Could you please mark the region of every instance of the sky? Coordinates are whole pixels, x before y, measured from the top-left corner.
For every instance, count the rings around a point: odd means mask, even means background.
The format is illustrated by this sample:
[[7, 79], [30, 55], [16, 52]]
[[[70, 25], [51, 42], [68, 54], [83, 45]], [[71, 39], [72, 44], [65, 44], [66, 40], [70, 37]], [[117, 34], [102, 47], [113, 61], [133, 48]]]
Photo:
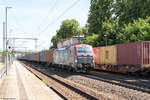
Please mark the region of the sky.
[[[2, 50], [3, 43], [2, 45], [3, 39], [2, 40], [3, 34], [3, 23], [5, 20], [5, 7], [7, 6], [11, 6], [12, 8], [8, 10], [8, 37], [11, 38], [38, 38], [37, 46], [38, 46], [37, 50], [41, 50], [48, 49], [50, 45], [50, 43], [52, 36], [56, 35], [56, 30], [58, 30], [60, 26], [62, 21], [66, 19], [74, 19], [78, 20], [81, 26], [83, 26], [86, 24], [88, 16], [90, 4], [90, 0], [0, 0], [0, 50]], [[31, 50], [35, 50], [35, 42], [32, 40], [24, 40], [20, 39], [22, 40], [16, 40], [15, 43], [15, 47], [19, 47], [15, 49], [17, 49], [26, 50], [24, 49]], [[78, 2], [71, 9], [70, 7], [76, 2]]]

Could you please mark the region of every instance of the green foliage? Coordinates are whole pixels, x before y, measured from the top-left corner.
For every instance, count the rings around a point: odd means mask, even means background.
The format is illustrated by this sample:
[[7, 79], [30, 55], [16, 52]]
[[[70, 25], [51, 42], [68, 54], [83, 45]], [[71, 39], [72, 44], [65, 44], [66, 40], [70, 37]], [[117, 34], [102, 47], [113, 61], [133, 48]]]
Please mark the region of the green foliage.
[[56, 35], [52, 37], [51, 41], [53, 44], [54, 45], [50, 48], [57, 48], [57, 44], [60, 40], [59, 36]]
[[[0, 52], [0, 56], [4, 56], [5, 57], [6, 56], [6, 52], [2, 53], [4, 52]], [[8, 50], [8, 56], [12, 55], [11, 54], [10, 50], [9, 52]]]
[[74, 35], [82, 34], [86, 35], [84, 43], [90, 44], [94, 46], [99, 46], [116, 44], [123, 43], [145, 40], [150, 42], [150, 0], [101, 0], [91, 0], [91, 3], [90, 10], [86, 27], [82, 28], [80, 27], [79, 23], [75, 19], [69, 20], [64, 20], [61, 25], [59, 30], [57, 30], [57, 35], [52, 38], [51, 42], [52, 42], [54, 47], [56, 47], [58, 42], [62, 39], [68, 38], [73, 36]]
[[3, 55], [2, 51], [1, 53], [0, 51], [0, 55]]
[[6, 56], [6, 52], [2, 53], [4, 52], [0, 52], [1, 57], [2, 56]]
[[[101, 40], [107, 42], [107, 45], [114, 44], [116, 43], [116, 38], [117, 34], [115, 34], [119, 31], [118, 26], [118, 25], [117, 21], [108, 20], [108, 21], [103, 22], [102, 27], [102, 31], [103, 33], [101, 35]], [[103, 45], [106, 43], [101, 44]]]
[[51, 43], [52, 42], [53, 43], [53, 47], [56, 48], [57, 46], [57, 44], [60, 40], [72, 37], [72, 36], [82, 34], [86, 34], [87, 33], [87, 29], [85, 28], [81, 28], [79, 22], [77, 20], [73, 19], [69, 20], [64, 20], [61, 25], [59, 30], [56, 31], [56, 35], [52, 37]]
[[91, 4], [90, 9], [88, 20], [87, 23], [89, 24], [87, 24], [89, 28], [89, 32], [92, 33], [98, 33], [96, 34], [102, 33], [101, 28], [102, 30], [102, 23], [106, 21], [107, 21], [107, 20], [112, 18], [112, 10], [113, 0], [91, 0]]
[[150, 0], [143, 0], [145, 1], [141, 0], [116, 0], [115, 4], [114, 5], [114, 9], [116, 17], [117, 18], [118, 18], [120, 23], [122, 24], [126, 23], [127, 25], [129, 22], [133, 22], [133, 21], [138, 19], [139, 18], [147, 18], [145, 17], [150, 16]]
[[68, 38], [74, 36], [72, 35], [76, 35], [79, 34], [80, 30], [80, 27], [79, 22], [74, 19], [70, 19], [72, 20], [65, 20], [63, 21], [61, 27], [60, 25], [60, 29], [57, 31], [57, 35], [62, 39]]
[[129, 42], [132, 42], [142, 40], [150, 41], [150, 17], [145, 18], [147, 19], [143, 19], [139, 18], [138, 20], [134, 20], [133, 23], [130, 23], [126, 25], [125, 26], [123, 29], [124, 35]]
[[83, 35], [87, 35], [88, 33], [88, 28], [84, 27], [82, 27], [80, 31], [80, 34]]
[[99, 42], [98, 38], [99, 40], [99, 35], [97, 34], [93, 34], [91, 35], [86, 37], [86, 39], [84, 41], [85, 44], [89, 44], [95, 47], [99, 45], [99, 44], [98, 40]]
[[[87, 35], [86, 40], [91, 38], [94, 42], [90, 41], [91, 42], [88, 41], [87, 43], [91, 43], [94, 46], [98, 44], [99, 46], [104, 45], [110, 45], [114, 44], [131, 42], [143, 40], [150, 40], [150, 28], [149, 24], [150, 8], [150, 0], [106, 0], [91, 0], [91, 3], [89, 15], [87, 23], [88, 29], [89, 34]], [[93, 39], [91, 33], [94, 34], [99, 34], [99, 35], [98, 39]], [[95, 44], [93, 43], [95, 42], [96, 42]]]

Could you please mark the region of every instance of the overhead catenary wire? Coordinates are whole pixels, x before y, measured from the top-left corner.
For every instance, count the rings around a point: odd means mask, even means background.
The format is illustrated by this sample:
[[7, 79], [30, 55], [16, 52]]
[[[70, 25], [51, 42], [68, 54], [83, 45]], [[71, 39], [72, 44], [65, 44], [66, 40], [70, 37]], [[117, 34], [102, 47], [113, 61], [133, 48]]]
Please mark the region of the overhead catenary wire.
[[51, 46], [46, 44], [49, 42], [45, 41], [43, 41], [40, 43], [39, 44], [37, 47], [39, 50], [48, 49], [49, 49], [49, 46]]
[[23, 42], [18, 45], [17, 46], [17, 47], [20, 46], [24, 45], [27, 41], [21, 41]]
[[[15, 21], [16, 21], [19, 27], [23, 26], [15, 15], [17, 14], [13, 13], [14, 17], [13, 15]], [[27, 36], [31, 36], [31, 33], [30, 35], [25, 31], [23, 29], [19, 28], [19, 30], [23, 32], [23, 34], [25, 34]]]
[[54, 1], [54, 5], [52, 5], [52, 6], [48, 11], [47, 15], [44, 17], [40, 23], [37, 28], [41, 29], [40, 28], [40, 26], [45, 22], [47, 18], [50, 14], [49, 12], [51, 11], [52, 13], [52, 11], [56, 5], [57, 4], [57, 0]]
[[52, 12], [56, 6], [56, 5], [58, 2], [58, 0], [55, 0], [54, 4], [51, 9]]
[[42, 41], [37, 47], [39, 48], [40, 47], [44, 44], [43, 43], [47, 42], [46, 41]]
[[78, 2], [82, 0], [78, 0], [76, 1], [69, 7], [62, 13], [54, 20], [41, 31], [37, 34], [39, 34], [43, 33], [45, 31], [52, 25], [59, 19], [63, 16], [69, 11], [77, 4], [80, 3]]

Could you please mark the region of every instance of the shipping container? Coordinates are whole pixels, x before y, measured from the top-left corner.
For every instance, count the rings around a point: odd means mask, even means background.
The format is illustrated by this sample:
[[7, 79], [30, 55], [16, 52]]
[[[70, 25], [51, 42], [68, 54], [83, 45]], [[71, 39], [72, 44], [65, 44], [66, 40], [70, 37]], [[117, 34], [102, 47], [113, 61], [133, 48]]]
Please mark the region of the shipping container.
[[100, 47], [95, 47], [97, 48], [93, 48], [94, 54], [94, 60], [95, 64], [100, 64], [100, 55], [101, 57], [100, 52]]
[[37, 61], [37, 63], [40, 59], [40, 53], [38, 52], [39, 53], [35, 53], [35, 61]]
[[35, 59], [35, 57], [34, 53], [32, 53], [25, 56], [26, 61], [27, 60], [30, 61], [34, 61]]
[[139, 42], [129, 43], [121, 44], [117, 45], [117, 49], [118, 53], [117, 52], [118, 58], [118, 65], [138, 65], [149, 66], [150, 64], [150, 42], [141, 41]]
[[46, 51], [41, 51], [40, 54], [40, 62], [46, 62]]
[[46, 53], [46, 61], [52, 63], [53, 61], [53, 54], [55, 50], [56, 49], [49, 49]]
[[117, 63], [117, 50], [116, 45], [112, 45], [114, 46], [110, 46], [100, 47], [100, 64], [107, 64], [116, 65]]

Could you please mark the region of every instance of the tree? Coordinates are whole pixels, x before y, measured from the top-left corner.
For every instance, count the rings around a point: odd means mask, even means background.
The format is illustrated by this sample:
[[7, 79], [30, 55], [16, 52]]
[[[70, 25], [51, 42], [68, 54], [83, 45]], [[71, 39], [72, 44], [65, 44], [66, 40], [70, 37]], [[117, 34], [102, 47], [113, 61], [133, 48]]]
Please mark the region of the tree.
[[64, 20], [61, 25], [59, 30], [57, 31], [57, 35], [62, 39], [68, 38], [73, 36], [74, 35], [78, 35], [80, 31], [80, 29], [81, 29], [78, 21], [74, 19], [70, 19], [72, 20]]
[[94, 46], [94, 47], [99, 46], [99, 41], [98, 43], [99, 35], [97, 34], [93, 34], [91, 35], [86, 37], [84, 41], [85, 44], [88, 44]]
[[90, 12], [89, 13], [87, 24], [89, 28], [89, 33], [101, 34], [102, 33], [101, 28], [102, 30], [102, 23], [106, 21], [107, 21], [107, 20], [112, 18], [112, 15], [113, 11], [112, 13], [113, 0], [91, 0]]
[[88, 28], [86, 27], [82, 27], [80, 30], [79, 34], [82, 35], [87, 35], [88, 33]]
[[[91, 0], [90, 12], [89, 15], [87, 23], [89, 35], [88, 33], [87, 38], [88, 39], [92, 38], [99, 46], [104, 45], [105, 45], [107, 41], [107, 45], [117, 44], [120, 43], [124, 43], [134, 41], [145, 40], [149, 40], [150, 36], [148, 20], [150, 15], [150, 0], [106, 0]], [[94, 36], [90, 35], [93, 34], [99, 34], [99, 35], [98, 39], [93, 39]], [[90, 43], [87, 39], [87, 42], [92, 44], [95, 45], [91, 40]]]
[[101, 35], [101, 41], [103, 41], [103, 44], [100, 45], [105, 45], [107, 41], [107, 45], [110, 45], [118, 43], [118, 39], [120, 39], [116, 37], [118, 37], [118, 33], [122, 32], [121, 31], [121, 28], [119, 27], [118, 20], [108, 20], [104, 22], [103, 21], [102, 27], [102, 31], [103, 33]]
[[145, 1], [141, 0], [115, 0], [116, 2], [115, 1], [115, 5], [114, 9], [116, 18], [119, 19], [119, 23], [123, 25], [123, 24], [127, 24], [134, 21], [135, 20], [137, 20], [139, 18], [147, 18], [145, 17], [150, 16], [150, 0], [143, 0]]
[[141, 41], [139, 40], [150, 41], [150, 17], [145, 18], [147, 19], [143, 19], [139, 18], [138, 20], [134, 20], [133, 22], [126, 25], [125, 26], [123, 29], [123, 30], [124, 34], [123, 32], [125, 38], [127, 38], [125, 39], [129, 41], [127, 42]]
[[57, 46], [57, 44], [60, 40], [72, 37], [72, 36], [82, 34], [86, 34], [87, 31], [86, 28], [81, 28], [79, 22], [77, 20], [73, 19], [69, 20], [64, 20], [61, 25], [59, 30], [56, 31], [56, 35], [52, 37], [51, 42], [53, 43], [53, 47], [56, 48]]
[[60, 40], [59, 36], [56, 35], [52, 37], [51, 41], [53, 44], [52, 48], [57, 48], [57, 44]]

